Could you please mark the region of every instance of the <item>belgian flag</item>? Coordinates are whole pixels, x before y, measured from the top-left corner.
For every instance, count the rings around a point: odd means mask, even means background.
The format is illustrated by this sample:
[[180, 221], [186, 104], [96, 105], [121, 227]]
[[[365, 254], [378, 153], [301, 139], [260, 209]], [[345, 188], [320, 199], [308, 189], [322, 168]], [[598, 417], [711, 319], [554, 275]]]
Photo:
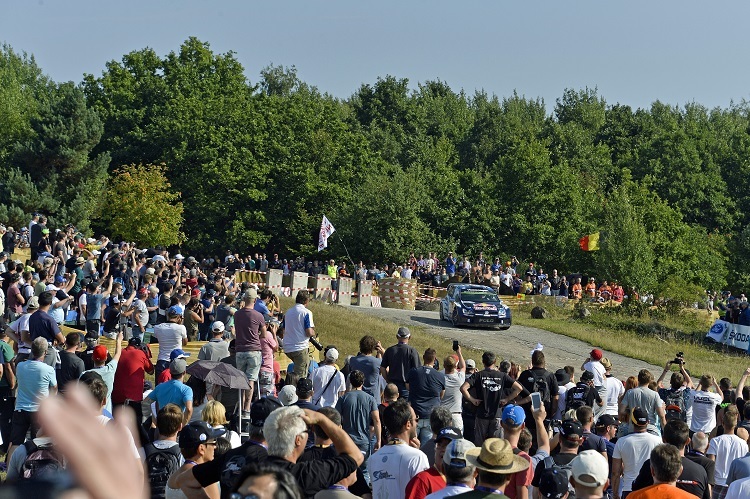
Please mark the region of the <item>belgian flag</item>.
[[599, 243], [600, 237], [600, 232], [595, 232], [579, 239], [579, 244], [580, 248], [584, 251], [594, 251], [600, 249]]

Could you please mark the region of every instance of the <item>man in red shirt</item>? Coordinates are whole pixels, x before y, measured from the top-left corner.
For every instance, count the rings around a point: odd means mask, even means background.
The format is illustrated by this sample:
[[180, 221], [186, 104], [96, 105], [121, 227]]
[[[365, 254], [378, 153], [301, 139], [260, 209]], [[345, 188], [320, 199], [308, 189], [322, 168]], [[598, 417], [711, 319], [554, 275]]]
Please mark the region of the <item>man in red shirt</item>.
[[435, 436], [435, 460], [433, 466], [415, 475], [408, 483], [406, 489], [406, 499], [423, 499], [428, 495], [433, 493], [446, 487], [446, 479], [443, 473], [443, 456], [449, 443], [453, 440], [462, 438], [462, 432], [457, 428], [451, 427], [447, 427], [440, 430]]
[[154, 366], [151, 361], [147, 345], [142, 345], [140, 338], [136, 336], [130, 339], [127, 347], [122, 351], [115, 375], [112, 397], [113, 405], [126, 405], [132, 407], [136, 414], [136, 420], [138, 424], [142, 423], [142, 407], [145, 373], [154, 374]]

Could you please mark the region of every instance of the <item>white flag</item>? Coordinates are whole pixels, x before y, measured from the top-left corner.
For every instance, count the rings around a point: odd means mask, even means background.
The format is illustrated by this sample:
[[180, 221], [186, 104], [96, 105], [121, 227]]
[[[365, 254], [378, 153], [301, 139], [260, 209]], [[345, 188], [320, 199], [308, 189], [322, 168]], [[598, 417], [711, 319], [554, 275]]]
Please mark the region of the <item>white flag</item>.
[[327, 218], [324, 214], [321, 224], [319, 238], [318, 251], [321, 251], [328, 246], [327, 240], [329, 236], [335, 232], [335, 228]]

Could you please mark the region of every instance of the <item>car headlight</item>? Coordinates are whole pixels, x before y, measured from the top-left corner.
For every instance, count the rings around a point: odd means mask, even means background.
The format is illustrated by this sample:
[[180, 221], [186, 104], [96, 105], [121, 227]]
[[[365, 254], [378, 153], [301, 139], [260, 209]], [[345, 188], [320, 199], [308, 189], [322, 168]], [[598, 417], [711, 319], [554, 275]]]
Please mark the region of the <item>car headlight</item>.
[[498, 312], [498, 317], [502, 318], [506, 317], [507, 312], [505, 308], [503, 307], [499, 307]]
[[474, 315], [474, 311], [473, 308], [465, 306], [466, 305], [460, 305], [459, 308], [463, 315], [470, 316]]

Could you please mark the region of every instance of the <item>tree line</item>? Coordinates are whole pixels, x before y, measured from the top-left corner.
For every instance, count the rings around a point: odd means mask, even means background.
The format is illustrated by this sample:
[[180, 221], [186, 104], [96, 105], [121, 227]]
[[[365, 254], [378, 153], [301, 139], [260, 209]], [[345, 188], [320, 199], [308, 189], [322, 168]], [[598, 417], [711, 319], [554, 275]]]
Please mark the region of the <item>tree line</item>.
[[[565, 90], [549, 114], [542, 100], [515, 94], [503, 98], [480, 91], [470, 95], [438, 80], [423, 82], [411, 90], [406, 79], [389, 76], [362, 85], [347, 99], [336, 98], [300, 80], [294, 67], [270, 66], [261, 70], [257, 81], [250, 80], [233, 53], [216, 54], [206, 42], [191, 38], [163, 58], [147, 47], [106, 63], [101, 75], [84, 75], [81, 82], [53, 82], [32, 57], [3, 45], [0, 59], [0, 219], [22, 226], [33, 211], [45, 212], [53, 221], [126, 238], [139, 226], [160, 215], [151, 205], [139, 225], [122, 216], [152, 200], [172, 206], [181, 203], [181, 213], [169, 212], [170, 221], [137, 231], [138, 243], [179, 243], [188, 251], [267, 250], [291, 256], [315, 254], [321, 216], [327, 214], [355, 260], [401, 262], [411, 251], [491, 255], [540, 262], [545, 268], [596, 275], [649, 291], [664, 287], [743, 290], [750, 282], [750, 107], [746, 102], [712, 110], [693, 102], [680, 108], [656, 101], [647, 110], [608, 102], [594, 89]], [[601, 251], [581, 252], [577, 239], [596, 230], [602, 233]], [[335, 235], [323, 256], [344, 254]], [[147, 172], [146, 179], [132, 180], [140, 169]], [[180, 234], [167, 233], [177, 225]]]

